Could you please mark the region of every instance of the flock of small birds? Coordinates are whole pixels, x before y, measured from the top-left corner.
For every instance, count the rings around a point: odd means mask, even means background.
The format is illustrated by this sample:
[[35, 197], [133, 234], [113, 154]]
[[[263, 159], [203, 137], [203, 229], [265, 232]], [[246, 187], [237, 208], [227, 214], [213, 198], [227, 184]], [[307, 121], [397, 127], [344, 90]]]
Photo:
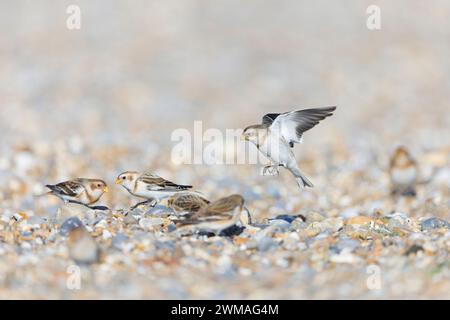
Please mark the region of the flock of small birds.
[[[130, 208], [126, 213], [131, 212], [140, 206], [148, 205], [153, 207], [162, 201], [178, 216], [174, 222], [177, 231], [181, 235], [188, 233], [208, 233], [219, 236], [223, 231], [236, 226], [244, 227], [252, 224], [252, 218], [249, 211], [245, 206], [245, 201], [242, 195], [235, 194], [213, 201], [206, 198], [201, 192], [193, 190], [191, 185], [181, 185], [163, 178], [153, 173], [145, 172], [127, 171], [118, 175], [115, 181], [116, 185], [121, 186], [133, 196], [142, 200]], [[303, 133], [313, 127], [327, 117], [331, 116], [336, 107], [323, 108], [294, 111], [281, 114], [268, 114], [263, 117], [263, 123], [245, 128], [242, 135], [242, 139], [252, 142], [265, 156], [271, 160], [271, 165], [264, 167], [262, 171], [263, 175], [277, 175], [279, 167], [284, 167], [293, 174], [297, 183], [301, 187], [313, 187], [313, 185], [299, 169], [292, 151], [294, 144], [302, 141]], [[44, 195], [50, 194], [59, 198], [66, 204], [72, 203], [92, 209], [104, 210], [109, 208], [94, 206], [109, 189], [105, 181], [100, 179], [77, 178], [72, 180], [46, 186], [50, 191]], [[412, 197], [416, 195], [415, 186], [418, 182], [418, 173], [417, 164], [406, 148], [398, 147], [391, 158], [389, 170], [393, 196], [405, 196]], [[89, 233], [80, 220], [69, 228], [68, 241], [69, 256], [78, 264], [87, 265], [100, 261], [101, 252], [94, 239]]]

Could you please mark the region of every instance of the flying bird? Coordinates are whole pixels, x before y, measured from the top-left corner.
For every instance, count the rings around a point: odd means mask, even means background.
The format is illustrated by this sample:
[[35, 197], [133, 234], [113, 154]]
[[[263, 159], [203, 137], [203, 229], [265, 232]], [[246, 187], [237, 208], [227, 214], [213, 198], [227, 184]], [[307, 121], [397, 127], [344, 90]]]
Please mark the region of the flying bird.
[[274, 169], [278, 174], [278, 167], [282, 166], [289, 170], [294, 176], [297, 182], [300, 187], [313, 187], [313, 185], [300, 170], [296, 162], [293, 150], [294, 144], [302, 142], [303, 133], [314, 127], [322, 120], [332, 115], [336, 108], [336, 106], [331, 107], [307, 109], [282, 113], [274, 113], [266, 114], [262, 120], [262, 124], [252, 125], [245, 128], [242, 134], [241, 139], [249, 141], [256, 145], [259, 151], [271, 161], [271, 165], [267, 166], [263, 168], [263, 175], [273, 173]]
[[415, 185], [417, 183], [418, 171], [417, 164], [411, 155], [405, 147], [398, 147], [395, 151], [391, 158], [390, 163], [389, 172], [391, 181], [392, 189], [392, 194], [398, 194], [406, 196], [416, 196]]
[[63, 182], [53, 185], [47, 185], [45, 186], [51, 190], [47, 194], [53, 195], [63, 200], [65, 204], [70, 203], [74, 203], [83, 205], [88, 207], [94, 204], [101, 198], [103, 194], [108, 192], [108, 188], [106, 183], [102, 180], [98, 179], [77, 178], [75, 179]]
[[211, 232], [218, 234], [222, 231], [234, 225], [239, 221], [247, 222], [248, 220], [251, 224], [250, 214], [248, 210], [244, 205], [244, 198], [240, 195], [235, 194], [222, 198], [207, 205], [199, 210], [188, 215], [183, 219], [177, 221], [175, 225], [182, 227], [190, 227], [198, 231]]
[[150, 203], [153, 207], [162, 199], [173, 195], [179, 192], [183, 192], [193, 187], [189, 185], [181, 185], [177, 184], [151, 173], [145, 173], [141, 174], [135, 171], [128, 171], [120, 174], [116, 180], [116, 184], [121, 185], [132, 195], [140, 198], [147, 199], [144, 201], [139, 203], [132, 207], [132, 211], [140, 205]]

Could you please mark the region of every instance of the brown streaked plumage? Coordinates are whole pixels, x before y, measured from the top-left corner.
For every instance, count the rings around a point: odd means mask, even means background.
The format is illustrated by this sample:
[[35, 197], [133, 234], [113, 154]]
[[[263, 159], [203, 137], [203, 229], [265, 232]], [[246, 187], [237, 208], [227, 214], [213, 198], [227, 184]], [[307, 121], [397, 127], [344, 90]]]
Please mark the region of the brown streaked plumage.
[[197, 212], [201, 209], [207, 207], [210, 203], [210, 201], [201, 195], [197, 193], [191, 192], [180, 192], [170, 197], [167, 202], [168, 207], [174, 210], [176, 214], [185, 213], [193, 213]]
[[88, 206], [93, 204], [97, 202], [101, 197], [104, 193], [108, 192], [108, 188], [106, 183], [102, 180], [98, 179], [77, 178], [75, 179], [59, 183], [55, 185], [46, 185], [51, 191], [47, 193], [58, 197], [66, 203], [77, 203]]
[[188, 185], [181, 185], [177, 184], [151, 173], [145, 173], [141, 174], [135, 171], [126, 171], [119, 175], [116, 180], [116, 184], [121, 185], [132, 195], [141, 198], [146, 199], [146, 201], [137, 204], [135, 207], [141, 204], [152, 202], [153, 207], [160, 200], [168, 197], [176, 193], [188, 190], [193, 187]]
[[398, 194], [408, 196], [415, 196], [416, 192], [415, 189], [415, 185], [417, 182], [418, 169], [417, 168], [417, 163], [406, 148], [400, 145], [395, 151], [393, 155], [390, 160], [390, 164], [389, 171], [391, 182], [392, 190], [392, 194]]
[[244, 201], [243, 196], [236, 194], [230, 196], [222, 198], [209, 204], [208, 206], [204, 207], [197, 211], [185, 216], [185, 219], [176, 222], [177, 226], [194, 228], [199, 231], [204, 231], [213, 232], [217, 234], [226, 229], [236, 224], [241, 218], [244, 213], [246, 220], [249, 215], [248, 211], [244, 206]]

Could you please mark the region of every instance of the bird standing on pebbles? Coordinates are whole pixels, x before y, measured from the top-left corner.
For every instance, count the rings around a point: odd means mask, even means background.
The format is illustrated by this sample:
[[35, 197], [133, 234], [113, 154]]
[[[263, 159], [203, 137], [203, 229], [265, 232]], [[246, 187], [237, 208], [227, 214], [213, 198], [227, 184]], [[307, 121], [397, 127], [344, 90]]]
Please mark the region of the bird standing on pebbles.
[[322, 120], [332, 115], [336, 108], [334, 105], [333, 107], [318, 108], [301, 110], [282, 113], [275, 113], [267, 114], [262, 118], [262, 124], [249, 126], [244, 129], [241, 139], [249, 141], [255, 144], [259, 151], [271, 160], [272, 164], [263, 168], [263, 175], [274, 174], [278, 174], [278, 167], [282, 166], [289, 170], [295, 177], [297, 182], [300, 187], [313, 187], [313, 185], [302, 173], [297, 165], [293, 151], [294, 144], [302, 142], [302, 136], [304, 132], [312, 128]]
[[392, 194], [398, 194], [406, 196], [416, 196], [415, 185], [417, 182], [418, 171], [416, 162], [408, 151], [405, 147], [398, 147], [391, 158], [389, 171], [392, 187]]
[[106, 183], [102, 180], [98, 179], [76, 178], [78, 179], [75, 179], [59, 183], [55, 185], [47, 185], [45, 186], [51, 190], [47, 193], [55, 196], [63, 200], [65, 204], [70, 203], [74, 203], [83, 205], [89, 207], [96, 202], [101, 198], [103, 194], [108, 192], [108, 188]]
[[192, 188], [192, 186], [186, 185], [180, 185], [164, 179], [152, 173], [145, 173], [141, 174], [134, 171], [128, 171], [120, 174], [116, 180], [116, 184], [121, 185], [132, 195], [141, 198], [146, 199], [146, 201], [141, 202], [132, 207], [132, 211], [140, 205], [150, 203], [153, 207], [162, 199]]
[[251, 219], [248, 210], [244, 206], [244, 199], [241, 195], [236, 194], [222, 198], [203, 207], [198, 211], [188, 215], [183, 219], [176, 222], [176, 225], [182, 227], [189, 227], [198, 231], [211, 232], [218, 234], [222, 231], [234, 225], [241, 220], [251, 223]]

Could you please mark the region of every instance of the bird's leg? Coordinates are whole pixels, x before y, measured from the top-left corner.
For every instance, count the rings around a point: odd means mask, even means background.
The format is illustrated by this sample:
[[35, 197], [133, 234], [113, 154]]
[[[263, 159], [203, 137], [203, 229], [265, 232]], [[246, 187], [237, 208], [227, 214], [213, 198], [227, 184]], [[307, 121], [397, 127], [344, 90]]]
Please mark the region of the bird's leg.
[[156, 199], [154, 199], [150, 201], [150, 205], [151, 207], [155, 207], [158, 202], [158, 200]]
[[90, 209], [91, 209], [93, 208], [88, 205], [78, 201], [74, 200], [67, 200], [66, 204], [67, 203], [72, 203], [84, 206]]
[[148, 203], [150, 201], [148, 200], [144, 201], [143, 201], [136, 204], [130, 208], [130, 211], [132, 211], [139, 207], [140, 206]]
[[155, 199], [150, 199], [143, 201], [136, 204], [130, 208], [130, 211], [132, 211], [139, 207], [139, 206], [143, 205], [150, 204], [151, 207], [153, 207], [159, 202]]

